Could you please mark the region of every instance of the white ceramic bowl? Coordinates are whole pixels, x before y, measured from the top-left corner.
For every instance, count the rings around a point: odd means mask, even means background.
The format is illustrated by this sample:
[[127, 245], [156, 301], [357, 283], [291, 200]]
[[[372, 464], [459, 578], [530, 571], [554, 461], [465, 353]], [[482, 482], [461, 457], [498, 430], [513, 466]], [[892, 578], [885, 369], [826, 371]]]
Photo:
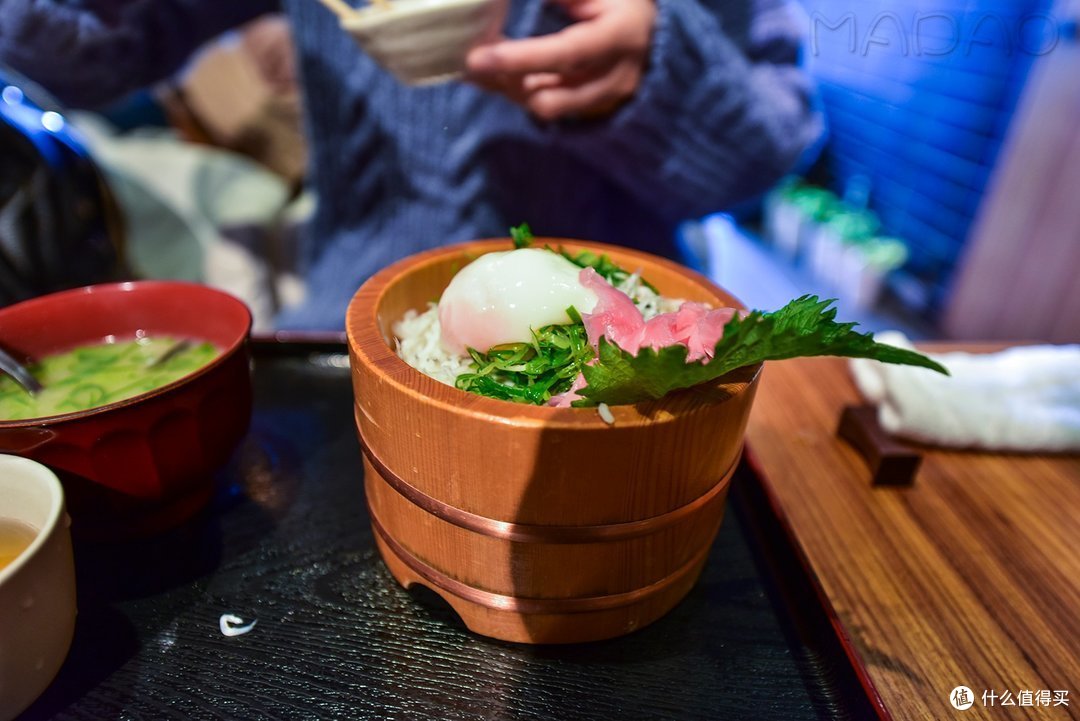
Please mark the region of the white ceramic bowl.
[[394, 0], [389, 8], [371, 5], [341, 19], [341, 25], [369, 55], [404, 83], [412, 85], [427, 85], [458, 78], [464, 73], [466, 55], [475, 46], [496, 39], [502, 31], [507, 12], [508, 0]]
[[61, 486], [56, 476], [44, 466], [23, 458], [0, 455], [0, 518], [15, 519], [38, 530], [32, 542], [18, 557], [0, 572], [0, 721], [12, 719], [35, 700], [53, 680], [67, 655], [73, 637], [76, 612], [75, 577], [68, 519]]

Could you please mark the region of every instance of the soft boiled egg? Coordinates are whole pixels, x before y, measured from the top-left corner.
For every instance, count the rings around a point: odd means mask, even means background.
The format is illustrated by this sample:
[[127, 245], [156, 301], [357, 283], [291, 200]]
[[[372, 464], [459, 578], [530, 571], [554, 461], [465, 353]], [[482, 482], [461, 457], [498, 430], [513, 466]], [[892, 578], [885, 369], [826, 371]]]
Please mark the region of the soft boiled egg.
[[579, 277], [582, 269], [557, 253], [543, 249], [520, 249], [483, 255], [460, 271], [453, 279], [438, 304], [442, 344], [448, 352], [464, 355], [469, 347], [484, 352], [500, 344], [532, 341], [532, 332], [545, 326], [572, 323], [565, 310], [572, 306], [580, 313], [591, 313], [598, 300], [596, 294], [580, 284]]

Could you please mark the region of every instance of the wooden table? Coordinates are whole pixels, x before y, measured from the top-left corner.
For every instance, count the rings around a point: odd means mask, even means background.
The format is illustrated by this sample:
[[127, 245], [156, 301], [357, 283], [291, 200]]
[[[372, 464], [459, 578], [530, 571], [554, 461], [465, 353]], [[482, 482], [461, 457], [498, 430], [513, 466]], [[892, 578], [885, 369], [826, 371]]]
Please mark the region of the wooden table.
[[[750, 464], [809, 570], [870, 693], [878, 698], [881, 717], [899, 719], [987, 718], [1080, 719], [1080, 457], [999, 455], [927, 449], [915, 485], [910, 488], [871, 488], [866, 464], [835, 432], [843, 406], [860, 401], [843, 360], [826, 358], [775, 362], [766, 368], [748, 431]], [[1001, 706], [1004, 690], [1019, 705], [1021, 691], [1032, 691], [1034, 704], [1040, 691], [1067, 691], [1068, 706]], [[950, 705], [950, 693], [959, 685], [972, 689], [975, 704], [961, 714]]]

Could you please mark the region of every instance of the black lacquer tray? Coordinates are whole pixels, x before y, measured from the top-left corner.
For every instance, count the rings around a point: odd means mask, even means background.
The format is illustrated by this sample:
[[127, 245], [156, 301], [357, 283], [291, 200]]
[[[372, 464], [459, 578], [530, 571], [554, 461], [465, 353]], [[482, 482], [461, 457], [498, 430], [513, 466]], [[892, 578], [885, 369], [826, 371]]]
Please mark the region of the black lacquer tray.
[[[157, 539], [127, 545], [76, 545], [80, 612], [73, 648], [55, 683], [22, 717], [26, 719], [663, 719], [862, 719], [874, 715], [800, 566], [784, 542], [751, 473], [743, 470], [735, 480], [730, 508], [699, 584], [675, 610], [657, 623], [622, 639], [578, 646], [530, 647], [496, 642], [471, 634], [434, 594], [398, 588], [376, 553], [364, 501], [360, 452], [353, 423], [351, 386], [345, 349], [330, 339], [278, 339], [255, 341], [255, 410], [251, 432], [231, 464], [218, 474], [218, 493], [211, 507], [186, 526]], [[258, 623], [246, 636], [225, 637], [218, 619], [227, 612]]]

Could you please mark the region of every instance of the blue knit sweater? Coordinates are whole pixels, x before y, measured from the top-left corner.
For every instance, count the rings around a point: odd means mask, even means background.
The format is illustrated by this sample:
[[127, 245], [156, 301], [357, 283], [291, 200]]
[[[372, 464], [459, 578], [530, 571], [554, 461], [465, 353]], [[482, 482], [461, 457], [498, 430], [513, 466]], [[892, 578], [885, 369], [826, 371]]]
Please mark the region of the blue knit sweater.
[[[610, 118], [596, 122], [541, 124], [505, 99], [460, 82], [416, 90], [399, 84], [360, 51], [330, 13], [313, 0], [283, 0], [293, 25], [306, 97], [307, 129], [312, 145], [311, 178], [320, 202], [303, 242], [302, 261], [310, 289], [306, 302], [279, 318], [282, 328], [342, 328], [347, 301], [371, 273], [405, 255], [443, 243], [505, 235], [509, 226], [527, 220], [538, 234], [603, 240], [672, 256], [674, 228], [681, 219], [716, 211], [758, 193], [787, 171], [822, 130], [805, 74], [798, 68], [798, 26], [783, 0], [658, 0], [658, 21], [648, 71], [635, 98]], [[0, 0], [0, 60], [33, 78], [74, 106], [93, 107], [174, 72], [201, 41], [275, 7], [273, 0]], [[543, 0], [514, 0], [506, 34], [520, 37], [557, 30], [564, 22]]]

